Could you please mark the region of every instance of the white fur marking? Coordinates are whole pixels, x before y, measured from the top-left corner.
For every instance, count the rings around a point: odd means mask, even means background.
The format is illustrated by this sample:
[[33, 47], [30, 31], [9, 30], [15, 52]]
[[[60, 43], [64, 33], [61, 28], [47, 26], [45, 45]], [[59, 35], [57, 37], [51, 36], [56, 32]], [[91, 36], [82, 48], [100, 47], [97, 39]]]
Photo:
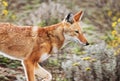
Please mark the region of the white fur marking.
[[2, 56], [15, 60], [21, 60], [23, 59], [19, 59], [11, 56], [7, 54], [0, 51], [0, 55], [4, 55]]
[[65, 40], [73, 40], [73, 37], [68, 35], [64, 34]]
[[84, 43], [80, 41], [77, 37], [72, 38], [75, 39], [73, 40], [83, 45], [86, 45]]
[[32, 28], [32, 32], [33, 38], [35, 36], [36, 37], [38, 33], [37, 30], [38, 30], [38, 26], [33, 26]]
[[32, 29], [33, 32], [36, 32], [38, 30], [38, 26], [33, 26]]
[[35, 74], [42, 78], [44, 79], [41, 81], [51, 81], [52, 80], [52, 76], [49, 72], [39, 65], [39, 68], [35, 68]]
[[28, 81], [28, 77], [26, 69], [24, 65], [23, 61], [20, 63], [22, 63], [24, 70], [27, 81]]
[[41, 55], [40, 61], [43, 61], [47, 59], [50, 55], [46, 53], [45, 53]]
[[54, 52], [52, 53], [57, 53], [58, 52], [58, 48], [54, 46], [52, 50]]
[[64, 34], [66, 40], [71, 40], [77, 42], [78, 42], [83, 45], [86, 45], [84, 43], [80, 41], [77, 37], [74, 36], [74, 37], [67, 35]]

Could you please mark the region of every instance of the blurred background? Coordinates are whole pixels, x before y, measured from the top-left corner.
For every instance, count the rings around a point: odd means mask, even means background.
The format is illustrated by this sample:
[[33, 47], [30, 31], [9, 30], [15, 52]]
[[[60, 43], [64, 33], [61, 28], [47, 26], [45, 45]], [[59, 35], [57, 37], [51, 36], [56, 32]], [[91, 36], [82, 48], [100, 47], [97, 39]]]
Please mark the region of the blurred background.
[[[55, 24], [62, 21], [66, 15], [70, 12], [74, 14], [79, 11], [82, 10], [84, 11], [84, 16], [82, 17], [81, 26], [90, 44], [89, 46], [80, 46], [77, 44], [73, 42], [69, 42], [67, 46], [63, 47], [57, 54], [53, 54], [49, 59], [42, 63], [41, 64], [42, 66], [52, 73], [53, 77], [53, 81], [120, 81], [120, 69], [119, 71], [120, 65], [120, 1], [118, 0], [66, 0], [0, 0], [0, 22], [7, 22], [12, 23], [16, 25], [35, 25], [43, 27], [48, 25]], [[25, 77], [24, 73], [23, 68], [20, 62], [18, 61], [11, 60], [2, 56], [0, 56], [0, 80], [3, 81], [25, 81]], [[36, 76], [38, 80], [39, 81], [41, 81], [38, 76]]]

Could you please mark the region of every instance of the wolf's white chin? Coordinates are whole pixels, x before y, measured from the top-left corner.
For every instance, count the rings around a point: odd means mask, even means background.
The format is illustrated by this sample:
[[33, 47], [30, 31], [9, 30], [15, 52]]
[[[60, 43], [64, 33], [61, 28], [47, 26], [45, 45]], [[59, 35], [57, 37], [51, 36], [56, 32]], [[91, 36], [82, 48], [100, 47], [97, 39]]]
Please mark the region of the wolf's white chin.
[[81, 45], [86, 45], [86, 44], [80, 41], [77, 37], [73, 37], [68, 35], [64, 35], [66, 40], [70, 40], [75, 42]]

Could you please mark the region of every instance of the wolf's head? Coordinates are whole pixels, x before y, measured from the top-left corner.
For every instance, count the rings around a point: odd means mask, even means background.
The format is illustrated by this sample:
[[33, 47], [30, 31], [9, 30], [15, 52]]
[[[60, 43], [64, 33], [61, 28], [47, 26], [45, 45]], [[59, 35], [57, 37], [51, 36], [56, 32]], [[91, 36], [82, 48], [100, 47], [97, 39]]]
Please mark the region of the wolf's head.
[[74, 15], [71, 13], [70, 13], [65, 17], [63, 21], [64, 25], [64, 35], [66, 39], [71, 39], [76, 41], [80, 43], [81, 44], [85, 45], [89, 45], [89, 44], [82, 32], [81, 26], [80, 25], [80, 21], [82, 17], [83, 13], [83, 11], [81, 11], [79, 12]]

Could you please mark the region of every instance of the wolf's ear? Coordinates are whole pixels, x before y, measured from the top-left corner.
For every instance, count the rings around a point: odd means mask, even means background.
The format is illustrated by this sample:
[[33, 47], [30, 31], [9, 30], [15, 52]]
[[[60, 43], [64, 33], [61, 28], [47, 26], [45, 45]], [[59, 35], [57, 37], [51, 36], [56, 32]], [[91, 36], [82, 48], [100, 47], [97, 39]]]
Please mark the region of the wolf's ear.
[[64, 20], [72, 24], [73, 22], [73, 14], [71, 13], [69, 13], [65, 18]]
[[77, 13], [74, 15], [74, 20], [77, 21], [81, 20], [81, 19], [83, 15], [83, 11], [81, 11]]

